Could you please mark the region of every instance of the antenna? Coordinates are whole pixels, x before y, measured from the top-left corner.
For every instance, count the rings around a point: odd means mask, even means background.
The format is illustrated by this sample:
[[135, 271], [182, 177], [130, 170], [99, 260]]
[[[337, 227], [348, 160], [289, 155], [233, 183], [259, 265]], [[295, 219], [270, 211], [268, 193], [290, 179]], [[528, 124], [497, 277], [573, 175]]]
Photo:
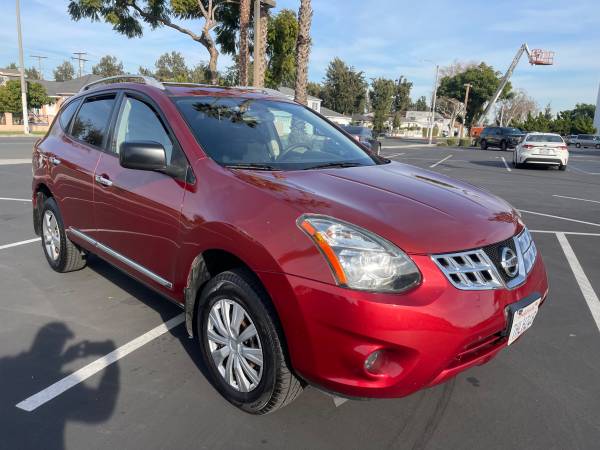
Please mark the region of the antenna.
[[40, 77], [41, 80], [45, 79], [44, 78], [42, 70], [42, 59], [46, 59], [48, 58], [47, 56], [35, 55], [30, 55], [31, 58], [36, 58], [38, 61], [38, 70]]
[[83, 56], [87, 54], [87, 52], [73, 52], [74, 55], [78, 55], [76, 57], [72, 57], [73, 60], [78, 60], [79, 68], [79, 77], [82, 77], [84, 64], [85, 62], [89, 61], [88, 59], [84, 59]]

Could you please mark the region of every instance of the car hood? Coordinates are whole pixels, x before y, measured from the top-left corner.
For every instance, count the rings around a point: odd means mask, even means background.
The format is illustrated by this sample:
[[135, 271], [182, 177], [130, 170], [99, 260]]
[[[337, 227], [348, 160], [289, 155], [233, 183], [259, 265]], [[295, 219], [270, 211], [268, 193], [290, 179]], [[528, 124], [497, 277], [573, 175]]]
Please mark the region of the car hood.
[[391, 241], [408, 253], [423, 254], [450, 252], [475, 248], [502, 241], [514, 235], [522, 226], [517, 213], [507, 202], [479, 188], [414, 166], [392, 162], [384, 165], [337, 169], [277, 172], [246, 172], [245, 180], [272, 195], [280, 196], [300, 214], [311, 213], [332, 216], [365, 228]]

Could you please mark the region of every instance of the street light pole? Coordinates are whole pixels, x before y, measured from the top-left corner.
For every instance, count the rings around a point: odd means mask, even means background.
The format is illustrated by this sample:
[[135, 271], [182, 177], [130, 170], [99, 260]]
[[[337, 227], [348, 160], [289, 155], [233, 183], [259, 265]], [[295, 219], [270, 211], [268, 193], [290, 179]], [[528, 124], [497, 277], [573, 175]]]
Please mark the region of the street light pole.
[[25, 83], [25, 75], [23, 51], [22, 38], [20, 14], [20, 5], [19, 0], [16, 0], [16, 16], [18, 37], [19, 57], [19, 67], [20, 75], [21, 95], [22, 111], [23, 121], [23, 130], [26, 135], [30, 133], [29, 126], [27, 104], [27, 87]]
[[433, 132], [435, 120], [435, 111], [437, 95], [438, 82], [439, 72], [439, 65], [436, 64], [436, 68], [434, 85], [432, 97], [431, 117], [429, 133], [429, 138], [428, 143], [432, 145], [433, 136]]

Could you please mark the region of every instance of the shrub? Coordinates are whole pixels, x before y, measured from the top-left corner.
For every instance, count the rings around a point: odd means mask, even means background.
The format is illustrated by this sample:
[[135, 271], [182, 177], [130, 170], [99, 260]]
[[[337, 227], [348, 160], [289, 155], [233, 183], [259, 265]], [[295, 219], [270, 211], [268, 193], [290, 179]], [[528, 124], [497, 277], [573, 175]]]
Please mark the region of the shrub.
[[459, 142], [459, 146], [462, 147], [469, 147], [472, 145], [472, 141], [471, 138], [461, 138]]
[[457, 139], [453, 137], [449, 137], [448, 139], [447, 137], [447, 145], [450, 146], [456, 146], [458, 142], [458, 140]]
[[448, 145], [446, 140], [438, 140], [436, 144], [438, 145], [436, 146], [446, 146]]

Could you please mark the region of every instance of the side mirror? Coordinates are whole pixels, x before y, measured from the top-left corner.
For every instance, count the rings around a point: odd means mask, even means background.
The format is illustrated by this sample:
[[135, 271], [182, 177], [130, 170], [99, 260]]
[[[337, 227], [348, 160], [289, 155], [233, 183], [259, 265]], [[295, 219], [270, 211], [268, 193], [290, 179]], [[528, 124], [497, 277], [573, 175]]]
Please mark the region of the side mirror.
[[163, 145], [154, 141], [137, 141], [133, 142], [123, 142], [120, 147], [119, 154], [120, 166], [131, 169], [153, 171], [163, 171], [167, 168], [166, 159], [166, 153]]

